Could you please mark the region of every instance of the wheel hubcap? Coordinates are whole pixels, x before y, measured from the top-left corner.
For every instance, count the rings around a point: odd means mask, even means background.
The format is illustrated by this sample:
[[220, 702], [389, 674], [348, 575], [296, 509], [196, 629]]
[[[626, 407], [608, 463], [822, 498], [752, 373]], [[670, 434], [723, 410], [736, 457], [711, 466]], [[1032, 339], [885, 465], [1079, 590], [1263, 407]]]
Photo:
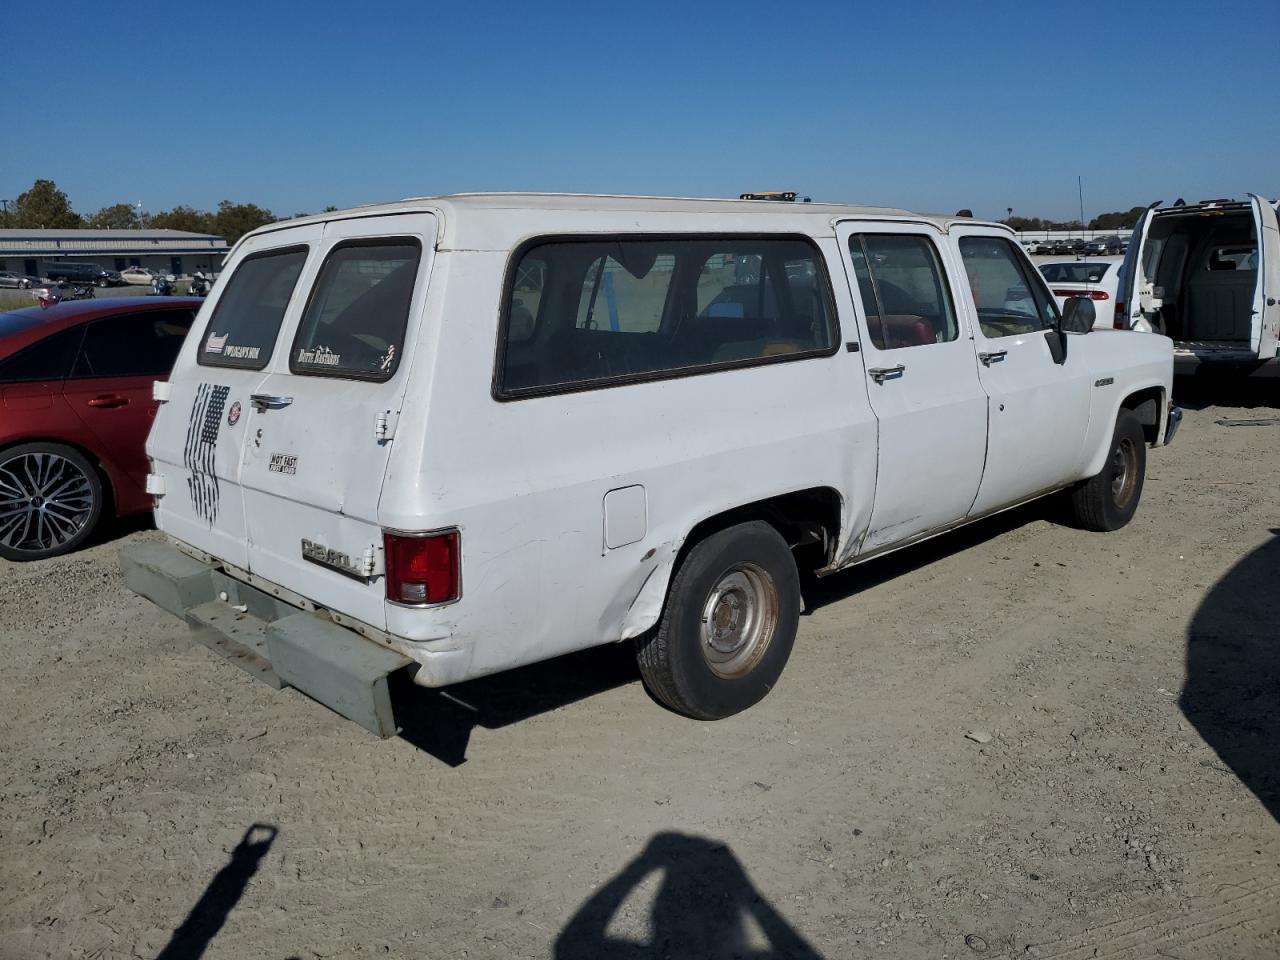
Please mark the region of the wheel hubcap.
[[55, 453], [28, 453], [0, 462], [0, 544], [24, 552], [37, 552], [52, 549], [65, 544], [82, 531], [92, 512], [93, 493], [89, 480], [75, 463]]
[[1126, 506], [1133, 495], [1137, 481], [1137, 452], [1132, 440], [1124, 438], [1117, 446], [1112, 458], [1111, 467], [1111, 487], [1114, 503], [1120, 507]]
[[778, 618], [778, 594], [776, 586], [768, 573], [754, 564], [743, 563], [735, 565], [725, 572], [709, 593], [704, 604], [701, 621], [702, 652], [709, 667], [716, 675], [729, 679], [741, 676], [750, 671], [760, 660], [774, 635]]

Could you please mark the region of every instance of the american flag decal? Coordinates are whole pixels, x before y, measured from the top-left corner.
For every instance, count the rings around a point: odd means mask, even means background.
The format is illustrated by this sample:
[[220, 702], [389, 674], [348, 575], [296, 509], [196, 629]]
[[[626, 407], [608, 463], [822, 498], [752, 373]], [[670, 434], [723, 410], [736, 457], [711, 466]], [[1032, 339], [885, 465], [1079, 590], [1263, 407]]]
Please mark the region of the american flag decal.
[[229, 386], [202, 383], [198, 385], [190, 416], [184, 449], [183, 462], [190, 472], [188, 486], [194, 513], [212, 525], [216, 521], [219, 503], [219, 485], [215, 470], [215, 451], [224, 408], [229, 392]]

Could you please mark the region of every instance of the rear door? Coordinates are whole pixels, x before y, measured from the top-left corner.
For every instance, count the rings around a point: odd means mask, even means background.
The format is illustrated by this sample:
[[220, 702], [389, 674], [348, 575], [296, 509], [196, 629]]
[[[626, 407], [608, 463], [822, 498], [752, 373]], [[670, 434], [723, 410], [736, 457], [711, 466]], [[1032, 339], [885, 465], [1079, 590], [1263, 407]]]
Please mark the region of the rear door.
[[240, 244], [228, 265], [225, 284], [221, 282], [203, 306], [175, 365], [166, 403], [162, 404], [147, 440], [147, 452], [165, 485], [156, 507], [156, 524], [172, 536], [238, 567], [247, 569], [249, 556], [240, 463], [247, 435], [249, 399], [266, 378], [268, 365], [276, 361], [287, 318], [300, 312], [304, 273], [314, 260], [324, 229], [320, 223], [257, 235]]
[[1251, 345], [1260, 359], [1275, 358], [1280, 344], [1280, 226], [1275, 205], [1256, 195], [1250, 194], [1258, 245], [1257, 284], [1255, 294], [1251, 327]]
[[860, 306], [860, 338], [871, 403], [878, 421], [878, 466], [871, 520], [859, 552], [869, 553], [963, 519], [979, 487], [983, 469], [987, 424], [987, 398], [980, 383], [971, 345], [956, 310], [940, 232], [915, 224], [839, 223], [837, 231], [851, 287]]
[[1151, 303], [1154, 292], [1153, 282], [1145, 276], [1146, 254], [1146, 242], [1156, 208], [1160, 205], [1158, 201], [1145, 210], [1135, 225], [1122, 263], [1115, 312], [1115, 326], [1119, 329], [1131, 329], [1149, 333], [1158, 328], [1152, 321], [1158, 306]]
[[1065, 364], [1055, 364], [1045, 335], [1057, 318], [1057, 311], [1039, 273], [1006, 232], [994, 227], [958, 226], [951, 228], [968, 288], [962, 300], [971, 323], [981, 382], [990, 400], [986, 466], [971, 512], [975, 517], [1072, 481], [1082, 464], [1083, 443], [1089, 419], [1091, 382], [1083, 356], [1068, 351]]
[[261, 380], [245, 399], [245, 444], [241, 468], [249, 570], [318, 603], [380, 628], [385, 625], [381, 530], [377, 515], [382, 482], [412, 360], [433, 255], [436, 220], [429, 212], [326, 223], [303, 281], [304, 292], [289, 311], [279, 346]]

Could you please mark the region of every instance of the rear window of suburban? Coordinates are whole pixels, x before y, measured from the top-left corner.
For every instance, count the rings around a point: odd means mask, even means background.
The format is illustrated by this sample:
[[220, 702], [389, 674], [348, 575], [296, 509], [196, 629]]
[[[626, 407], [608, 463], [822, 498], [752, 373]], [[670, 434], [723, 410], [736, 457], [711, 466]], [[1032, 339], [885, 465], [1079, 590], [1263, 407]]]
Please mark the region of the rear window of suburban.
[[834, 353], [839, 338], [829, 283], [820, 252], [806, 237], [754, 235], [545, 239], [526, 244], [514, 259], [507, 279], [495, 382], [495, 397], [509, 399], [685, 375], [731, 367], [795, 360]]
[[1042, 275], [1050, 282], [1068, 282], [1079, 283], [1100, 282], [1111, 268], [1112, 264], [1108, 263], [1084, 262], [1076, 263], [1043, 264], [1040, 268]]
[[251, 255], [242, 261], [231, 276], [216, 305], [198, 349], [197, 362], [202, 365], [262, 370], [268, 363], [285, 313], [308, 254], [308, 247], [299, 246]]
[[290, 357], [290, 371], [299, 374], [385, 381], [394, 374], [400, 359], [421, 252], [420, 242], [413, 238], [380, 238], [342, 243], [329, 253], [318, 275], [297, 332]]

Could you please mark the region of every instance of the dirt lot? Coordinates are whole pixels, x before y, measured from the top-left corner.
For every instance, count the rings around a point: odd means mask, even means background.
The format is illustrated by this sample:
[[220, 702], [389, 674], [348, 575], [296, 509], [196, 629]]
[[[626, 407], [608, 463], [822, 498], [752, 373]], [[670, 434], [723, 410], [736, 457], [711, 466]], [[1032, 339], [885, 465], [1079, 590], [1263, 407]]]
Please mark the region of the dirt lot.
[[1220, 424], [1278, 417], [1276, 409], [1192, 408], [1174, 447], [1152, 453], [1143, 505], [1131, 527], [1115, 535], [1088, 534], [1051, 523], [1044, 508], [1025, 509], [813, 586], [794, 655], [778, 689], [757, 708], [731, 720], [705, 725], [670, 715], [648, 699], [624, 649], [607, 648], [457, 690], [457, 700], [424, 693], [404, 738], [380, 742], [293, 691], [273, 692], [188, 639], [176, 621], [125, 591], [114, 564], [119, 539], [66, 559], [0, 569], [0, 737], [0, 956], [7, 958], [618, 957], [811, 957], [1274, 958], [1280, 955], [1280, 494], [1280, 423]]

